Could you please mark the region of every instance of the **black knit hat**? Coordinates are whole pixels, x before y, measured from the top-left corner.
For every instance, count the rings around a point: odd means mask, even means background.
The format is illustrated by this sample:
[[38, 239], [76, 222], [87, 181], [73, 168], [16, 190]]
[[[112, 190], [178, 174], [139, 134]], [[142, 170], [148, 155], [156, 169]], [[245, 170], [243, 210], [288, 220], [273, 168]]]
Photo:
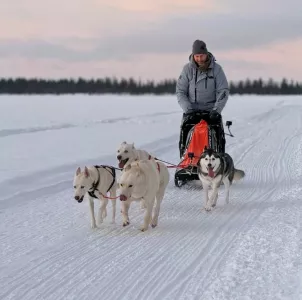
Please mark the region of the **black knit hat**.
[[207, 51], [206, 43], [200, 40], [195, 40], [192, 47], [192, 54], [208, 54], [208, 49]]

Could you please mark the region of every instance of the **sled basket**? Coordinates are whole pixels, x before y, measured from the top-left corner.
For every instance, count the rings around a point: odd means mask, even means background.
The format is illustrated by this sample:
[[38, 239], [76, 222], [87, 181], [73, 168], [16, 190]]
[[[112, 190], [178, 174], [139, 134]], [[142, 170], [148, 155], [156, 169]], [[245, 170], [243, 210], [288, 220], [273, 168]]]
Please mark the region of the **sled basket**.
[[[205, 147], [209, 147], [209, 131], [207, 122], [205, 120], [201, 120], [201, 121], [193, 127], [188, 136], [187, 142], [187, 146], [183, 156], [183, 158], [180, 164], [183, 168], [185, 168], [191, 166], [197, 166], [198, 161]], [[193, 158], [191, 155], [194, 154]]]
[[209, 125], [206, 121], [202, 119], [202, 120], [192, 127], [189, 132], [186, 141], [185, 149], [178, 167], [176, 170], [174, 178], [175, 182], [175, 185], [179, 187], [188, 181], [197, 180], [199, 179], [198, 174], [198, 170], [197, 165], [200, 158], [205, 148], [205, 147], [215, 149], [215, 150], [219, 148], [219, 144], [216, 137], [215, 132], [213, 125]]

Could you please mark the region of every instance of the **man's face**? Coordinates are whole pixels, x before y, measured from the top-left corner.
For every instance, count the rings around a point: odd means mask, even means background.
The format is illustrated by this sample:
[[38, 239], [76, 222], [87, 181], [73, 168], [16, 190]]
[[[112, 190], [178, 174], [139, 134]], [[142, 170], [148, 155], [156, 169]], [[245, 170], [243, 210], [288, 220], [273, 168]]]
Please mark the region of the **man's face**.
[[201, 65], [205, 62], [207, 58], [207, 54], [195, 54], [194, 57], [195, 62], [199, 65]]

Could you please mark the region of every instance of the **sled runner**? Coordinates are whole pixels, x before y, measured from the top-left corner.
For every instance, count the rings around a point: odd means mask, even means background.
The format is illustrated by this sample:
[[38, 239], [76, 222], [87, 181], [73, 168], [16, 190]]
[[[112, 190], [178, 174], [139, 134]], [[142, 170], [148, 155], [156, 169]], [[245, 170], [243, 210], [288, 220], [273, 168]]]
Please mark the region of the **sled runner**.
[[[208, 112], [195, 112], [185, 117], [181, 126], [181, 130], [179, 146], [181, 159], [175, 172], [175, 186], [180, 187], [188, 181], [199, 180], [197, 172], [197, 163], [205, 147], [214, 149], [216, 152], [225, 153], [225, 136], [223, 124], [219, 123], [214, 124], [210, 124]], [[227, 121], [226, 125], [228, 128], [232, 125], [232, 121]], [[229, 130], [230, 134], [227, 135], [233, 136]]]

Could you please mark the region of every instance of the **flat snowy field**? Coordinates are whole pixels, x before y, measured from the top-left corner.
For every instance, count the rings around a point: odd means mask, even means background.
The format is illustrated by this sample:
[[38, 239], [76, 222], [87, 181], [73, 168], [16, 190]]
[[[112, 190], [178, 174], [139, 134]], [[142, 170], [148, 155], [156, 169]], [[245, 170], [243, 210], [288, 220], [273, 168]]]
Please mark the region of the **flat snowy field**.
[[204, 212], [202, 190], [196, 186], [175, 187], [173, 181], [175, 169], [170, 169], [171, 180], [162, 204], [158, 227], [143, 233], [138, 230], [144, 214], [134, 202], [130, 210], [130, 226], [123, 228], [118, 200], [116, 224], [110, 224], [111, 206], [109, 202], [107, 218], [100, 228], [92, 231], [87, 200], [79, 205], [73, 198], [73, 175], [78, 165], [109, 164], [117, 167], [116, 150], [122, 141], [134, 142], [137, 148], [142, 148], [171, 163], [178, 163], [178, 140], [181, 111], [174, 96], [78, 96], [4, 96], [0, 97], [0, 254], [0, 299], [35, 300], [97, 299], [104, 300], [255, 300], [302, 299], [301, 239], [302, 199], [302, 97], [232, 96], [223, 113], [224, 121], [232, 119], [234, 139], [227, 136], [227, 152], [233, 156], [237, 168], [245, 169], [246, 178], [232, 186], [230, 204], [226, 206], [223, 200], [225, 188], [221, 187], [217, 208], [209, 213]]

